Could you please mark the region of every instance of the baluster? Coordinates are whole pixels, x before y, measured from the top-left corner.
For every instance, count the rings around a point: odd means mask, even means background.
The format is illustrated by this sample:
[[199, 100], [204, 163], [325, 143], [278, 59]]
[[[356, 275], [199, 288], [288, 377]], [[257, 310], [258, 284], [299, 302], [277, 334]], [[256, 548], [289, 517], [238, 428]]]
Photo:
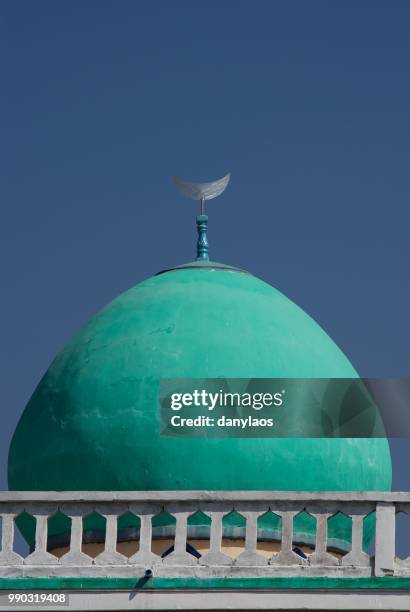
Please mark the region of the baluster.
[[52, 510], [39, 507], [32, 513], [30, 512], [36, 521], [35, 536], [35, 547], [33, 552], [25, 558], [24, 563], [28, 565], [55, 565], [59, 563], [59, 560], [53, 555], [47, 552], [47, 538], [48, 526], [47, 522]]
[[359, 567], [366, 567], [370, 565], [370, 556], [363, 551], [363, 522], [365, 517], [372, 508], [365, 506], [367, 507], [353, 507], [347, 511], [352, 520], [352, 542], [351, 551], [343, 557], [342, 562], [343, 566], [349, 565]]
[[111, 506], [110, 512], [103, 510], [101, 513], [106, 520], [105, 543], [104, 551], [98, 555], [94, 560], [95, 564], [100, 565], [110, 565], [127, 564], [127, 558], [117, 551], [118, 512], [123, 513], [118, 509], [116, 513], [112, 513], [115, 506]]
[[60, 558], [60, 563], [64, 565], [92, 565], [92, 558], [86, 554], [82, 552], [83, 528], [83, 517], [91, 512], [89, 508], [67, 505], [60, 508], [63, 513], [71, 519], [71, 526], [69, 551]]
[[257, 544], [257, 522], [259, 517], [263, 515], [267, 511], [244, 511], [239, 509], [240, 513], [245, 517], [246, 521], [245, 544], [245, 549], [235, 560], [235, 565], [248, 566], [259, 566], [268, 564], [268, 560], [256, 552]]
[[316, 520], [316, 540], [314, 553], [310, 555], [309, 560], [311, 565], [328, 566], [339, 565], [339, 559], [328, 552], [327, 553], [328, 530], [328, 520], [334, 513], [325, 511], [327, 510], [316, 507], [307, 510]]
[[217, 565], [230, 565], [233, 561], [231, 557], [221, 552], [221, 548], [223, 531], [223, 518], [226, 512], [220, 511], [212, 511], [212, 510], [206, 513], [211, 517], [210, 538], [210, 544], [209, 553], [200, 558], [199, 563], [210, 566]]
[[198, 563], [198, 560], [191, 554], [186, 551], [187, 531], [187, 522], [191, 512], [184, 512], [180, 511], [178, 505], [173, 511], [171, 507], [169, 510], [175, 516], [176, 520], [174, 550], [170, 555], [164, 558], [164, 563], [168, 565], [194, 565]]
[[[395, 556], [395, 570], [400, 577], [408, 577], [410, 574], [410, 557], [408, 554], [406, 557], [402, 558]], [[396, 522], [398, 513], [403, 513], [407, 516], [409, 516], [410, 510], [410, 503], [401, 503], [396, 505]], [[397, 570], [401, 570], [398, 573]]]
[[395, 568], [395, 505], [392, 503], [382, 502], [378, 502], [376, 508], [376, 535], [375, 558], [375, 575], [380, 576], [393, 575]]
[[130, 505], [130, 512], [131, 512], [140, 518], [139, 550], [129, 558], [128, 563], [146, 567], [161, 562], [161, 557], [152, 552], [152, 518], [159, 513], [161, 509], [153, 506], [142, 506], [134, 504]]
[[11, 512], [1, 512], [0, 516], [2, 520], [2, 535], [1, 540], [0, 563], [1, 566], [8, 565], [19, 565], [23, 563], [23, 558], [13, 550], [14, 540], [14, 521], [18, 514]]
[[78, 515], [70, 514], [71, 522], [70, 547], [69, 551], [60, 558], [60, 563], [67, 565], [89, 565], [92, 561], [89, 556], [82, 552], [83, 519], [82, 513]]
[[272, 556], [269, 562], [269, 564], [286, 566], [291, 565], [298, 565], [303, 564], [303, 559], [292, 550], [293, 534], [293, 522], [294, 516], [298, 514], [298, 511], [288, 510], [277, 510], [273, 508], [270, 510], [282, 518], [282, 530], [281, 549], [279, 553]]

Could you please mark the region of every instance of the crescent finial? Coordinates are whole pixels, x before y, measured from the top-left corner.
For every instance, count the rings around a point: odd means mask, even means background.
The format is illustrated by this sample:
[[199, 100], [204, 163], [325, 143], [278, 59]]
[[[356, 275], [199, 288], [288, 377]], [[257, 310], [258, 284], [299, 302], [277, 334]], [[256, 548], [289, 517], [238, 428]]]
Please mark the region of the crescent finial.
[[208, 217], [205, 213], [204, 206], [205, 201], [213, 199], [221, 195], [228, 185], [230, 178], [230, 173], [216, 181], [200, 183], [187, 181], [178, 177], [173, 177], [173, 181], [180, 193], [185, 196], [195, 200], [200, 201], [201, 205], [200, 215], [196, 216], [198, 237], [197, 242], [197, 260], [209, 260], [209, 248], [207, 234]]
[[230, 178], [230, 173], [229, 173], [217, 181], [198, 183], [200, 182], [190, 182], [175, 176], [173, 179], [174, 183], [181, 194], [192, 199], [202, 201], [213, 199], [221, 195], [228, 185]]

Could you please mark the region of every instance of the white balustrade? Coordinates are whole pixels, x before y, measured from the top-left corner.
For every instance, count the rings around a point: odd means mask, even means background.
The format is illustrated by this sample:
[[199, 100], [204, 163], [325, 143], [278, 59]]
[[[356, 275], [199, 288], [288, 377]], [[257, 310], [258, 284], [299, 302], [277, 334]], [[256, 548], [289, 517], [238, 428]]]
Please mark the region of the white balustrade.
[[[395, 524], [397, 511], [410, 513], [410, 493], [365, 493], [343, 492], [326, 493], [269, 491], [153, 491], [146, 492], [0, 492], [1, 543], [0, 558], [0, 576], [137, 576], [151, 569], [153, 575], [169, 577], [188, 576], [204, 577], [217, 576], [340, 576], [410, 576], [410, 556], [402, 560], [395, 557]], [[258, 548], [258, 521], [269, 511], [281, 518], [281, 538], [279, 550], [268, 559]], [[140, 520], [138, 551], [128, 558], [118, 550], [118, 519], [126, 513], [131, 513]], [[210, 518], [209, 537], [195, 536], [209, 541], [209, 550], [198, 558], [186, 549], [189, 542], [189, 517], [200, 511]], [[48, 550], [48, 521], [58, 512], [70, 518], [71, 527], [65, 542], [66, 552], [59, 558]], [[35, 518], [34, 548], [25, 559], [14, 550], [15, 520], [24, 512]], [[244, 518], [245, 527], [234, 535], [242, 540], [243, 551], [234, 559], [223, 551], [224, 517], [232, 512], [237, 512]], [[83, 519], [95, 512], [105, 519], [105, 533], [100, 534], [102, 551], [93, 559], [84, 547]], [[304, 557], [295, 550], [296, 539], [293, 519], [302, 512], [315, 519], [315, 540]], [[332, 533], [329, 540], [329, 520], [339, 512], [350, 519], [352, 533], [345, 533], [344, 539], [351, 539], [351, 550], [343, 552], [332, 549]], [[376, 528], [375, 556], [372, 560], [363, 547], [364, 520], [370, 515], [375, 516]], [[175, 519], [175, 525], [168, 524], [166, 534], [153, 530], [153, 518], [164, 511]], [[162, 557], [153, 552], [153, 539], [163, 537], [164, 550], [173, 544], [172, 550]], [[132, 539], [138, 536], [137, 530], [133, 528]]]

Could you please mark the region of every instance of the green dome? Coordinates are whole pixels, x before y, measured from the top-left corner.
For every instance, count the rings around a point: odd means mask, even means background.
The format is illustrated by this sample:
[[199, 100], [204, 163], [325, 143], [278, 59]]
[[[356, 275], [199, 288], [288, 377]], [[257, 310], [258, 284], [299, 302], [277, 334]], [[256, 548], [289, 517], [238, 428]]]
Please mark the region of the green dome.
[[[9, 485], [11, 490], [167, 490], [176, 489], [303, 490], [388, 490], [391, 486], [391, 466], [388, 442], [384, 439], [325, 439], [177, 438], [161, 437], [158, 392], [160, 378], [262, 377], [293, 377], [297, 378], [356, 377], [357, 373], [342, 352], [316, 322], [285, 296], [265, 282], [243, 271], [207, 262], [207, 265], [193, 263], [154, 276], [123, 293], [93, 318], [54, 360], [32, 396], [15, 431], [9, 454]], [[332, 538], [342, 546], [348, 539], [344, 524], [336, 521]], [[300, 540], [312, 541], [312, 527], [307, 523], [300, 526]]]

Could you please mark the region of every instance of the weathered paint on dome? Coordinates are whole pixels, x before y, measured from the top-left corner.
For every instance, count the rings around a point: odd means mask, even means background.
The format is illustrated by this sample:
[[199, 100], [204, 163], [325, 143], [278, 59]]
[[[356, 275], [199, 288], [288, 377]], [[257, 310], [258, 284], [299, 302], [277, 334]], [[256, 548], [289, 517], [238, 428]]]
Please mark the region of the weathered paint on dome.
[[[36, 389], [21, 418], [12, 441], [9, 457], [9, 487], [14, 490], [153, 490], [157, 489], [388, 490], [391, 485], [391, 465], [388, 444], [385, 439], [216, 439], [161, 438], [157, 397], [160, 378], [255, 377], [356, 377], [357, 373], [342, 352], [314, 320], [276, 289], [249, 274], [207, 263], [207, 265], [190, 265], [152, 277], [122, 294], [96, 315], [56, 358]], [[348, 539], [345, 523], [336, 522], [333, 537], [341, 541]], [[299, 527], [305, 541], [312, 540], [312, 525], [307, 521]]]

